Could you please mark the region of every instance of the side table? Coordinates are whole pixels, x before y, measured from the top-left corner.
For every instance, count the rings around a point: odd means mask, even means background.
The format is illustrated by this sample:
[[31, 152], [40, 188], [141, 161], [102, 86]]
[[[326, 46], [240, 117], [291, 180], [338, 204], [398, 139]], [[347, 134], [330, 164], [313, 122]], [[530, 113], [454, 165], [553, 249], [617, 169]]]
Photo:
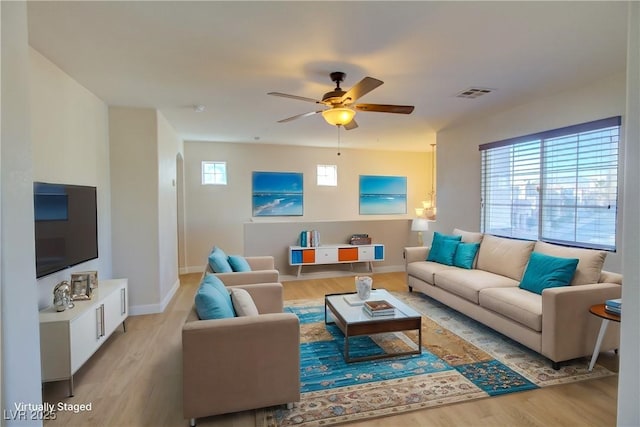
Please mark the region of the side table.
[[596, 342], [594, 350], [589, 366], [588, 370], [591, 372], [599, 355], [600, 348], [608, 326], [610, 321], [619, 322], [621, 321], [621, 316], [605, 311], [605, 304], [597, 304], [590, 307], [589, 311], [594, 315], [600, 317], [602, 321]]

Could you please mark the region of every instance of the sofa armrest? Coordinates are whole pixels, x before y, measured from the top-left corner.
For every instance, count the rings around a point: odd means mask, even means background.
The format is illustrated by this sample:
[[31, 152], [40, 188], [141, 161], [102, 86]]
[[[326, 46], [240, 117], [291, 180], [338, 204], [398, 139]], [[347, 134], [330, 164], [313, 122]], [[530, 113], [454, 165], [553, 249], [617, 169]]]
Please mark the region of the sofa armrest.
[[233, 288], [241, 288], [246, 290], [251, 296], [260, 314], [273, 313], [283, 313], [283, 287], [281, 283], [258, 283], [260, 284], [242, 285], [233, 286]]
[[185, 418], [194, 418], [282, 404], [300, 400], [300, 381], [299, 322], [297, 317], [290, 313], [274, 313], [265, 315], [187, 322], [182, 328], [183, 387], [183, 410]]
[[417, 247], [404, 247], [404, 253], [405, 265], [412, 262], [422, 261], [426, 260], [429, 253], [430, 247], [422, 246]]
[[[558, 287], [545, 289], [542, 294], [542, 354], [554, 361], [559, 362], [592, 354], [602, 320], [588, 311], [592, 305], [604, 303], [607, 299], [620, 298], [622, 289], [620, 285], [612, 283], [598, 283], [583, 285]], [[619, 342], [619, 335], [611, 328], [601, 347], [602, 351], [618, 348]]]

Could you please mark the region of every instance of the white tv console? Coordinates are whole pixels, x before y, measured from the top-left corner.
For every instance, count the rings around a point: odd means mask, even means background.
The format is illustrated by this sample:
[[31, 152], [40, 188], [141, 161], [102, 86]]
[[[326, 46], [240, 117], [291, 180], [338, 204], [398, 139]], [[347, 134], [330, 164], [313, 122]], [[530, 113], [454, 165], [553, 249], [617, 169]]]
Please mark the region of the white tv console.
[[126, 333], [125, 321], [128, 316], [128, 307], [127, 303], [128, 279], [112, 279], [110, 280], [100, 280], [97, 288], [93, 290], [92, 300], [74, 301], [74, 307], [58, 313], [53, 306], [40, 310], [40, 345], [43, 382], [69, 380], [69, 396], [73, 396], [73, 375], [99, 348], [121, 323]]

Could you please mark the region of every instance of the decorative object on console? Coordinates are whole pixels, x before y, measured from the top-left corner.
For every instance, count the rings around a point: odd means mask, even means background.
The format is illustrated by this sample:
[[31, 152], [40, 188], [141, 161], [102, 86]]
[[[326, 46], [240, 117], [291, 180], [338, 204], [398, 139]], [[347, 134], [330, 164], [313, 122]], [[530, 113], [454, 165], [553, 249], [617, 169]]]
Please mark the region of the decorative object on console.
[[371, 293], [373, 279], [368, 276], [355, 276], [355, 284], [358, 297], [363, 301], [369, 298]]
[[85, 274], [89, 275], [89, 284], [92, 291], [98, 287], [98, 271], [92, 270], [88, 271], [79, 271], [74, 273], [79, 274]]
[[300, 247], [316, 247], [320, 246], [320, 235], [319, 231], [315, 230], [305, 230], [300, 233], [299, 242]]
[[74, 305], [71, 299], [71, 288], [68, 281], [62, 281], [56, 285], [53, 291], [54, 297], [53, 304], [57, 312], [62, 312], [68, 308], [70, 309], [74, 307]]
[[429, 227], [429, 221], [425, 218], [416, 218], [412, 220], [411, 231], [418, 231], [418, 246], [424, 246], [423, 232], [428, 231]]
[[352, 245], [370, 245], [372, 241], [371, 236], [370, 238], [368, 234], [353, 234], [350, 238], [349, 243]]
[[92, 288], [91, 287], [91, 276], [86, 273], [71, 273], [71, 300], [87, 300], [91, 299]]

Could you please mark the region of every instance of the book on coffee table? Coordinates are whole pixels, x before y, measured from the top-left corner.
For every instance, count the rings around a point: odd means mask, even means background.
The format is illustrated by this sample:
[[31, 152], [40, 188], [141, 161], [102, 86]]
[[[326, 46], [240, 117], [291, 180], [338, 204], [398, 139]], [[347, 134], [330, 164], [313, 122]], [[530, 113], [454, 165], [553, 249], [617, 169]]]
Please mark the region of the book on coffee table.
[[372, 301], [365, 301], [363, 305], [363, 310], [368, 314], [373, 317], [395, 315], [395, 307], [387, 301], [383, 300], [374, 300]]
[[361, 299], [358, 295], [359, 294], [350, 294], [342, 296], [344, 299], [349, 305], [354, 306], [359, 306], [363, 305], [365, 300]]

